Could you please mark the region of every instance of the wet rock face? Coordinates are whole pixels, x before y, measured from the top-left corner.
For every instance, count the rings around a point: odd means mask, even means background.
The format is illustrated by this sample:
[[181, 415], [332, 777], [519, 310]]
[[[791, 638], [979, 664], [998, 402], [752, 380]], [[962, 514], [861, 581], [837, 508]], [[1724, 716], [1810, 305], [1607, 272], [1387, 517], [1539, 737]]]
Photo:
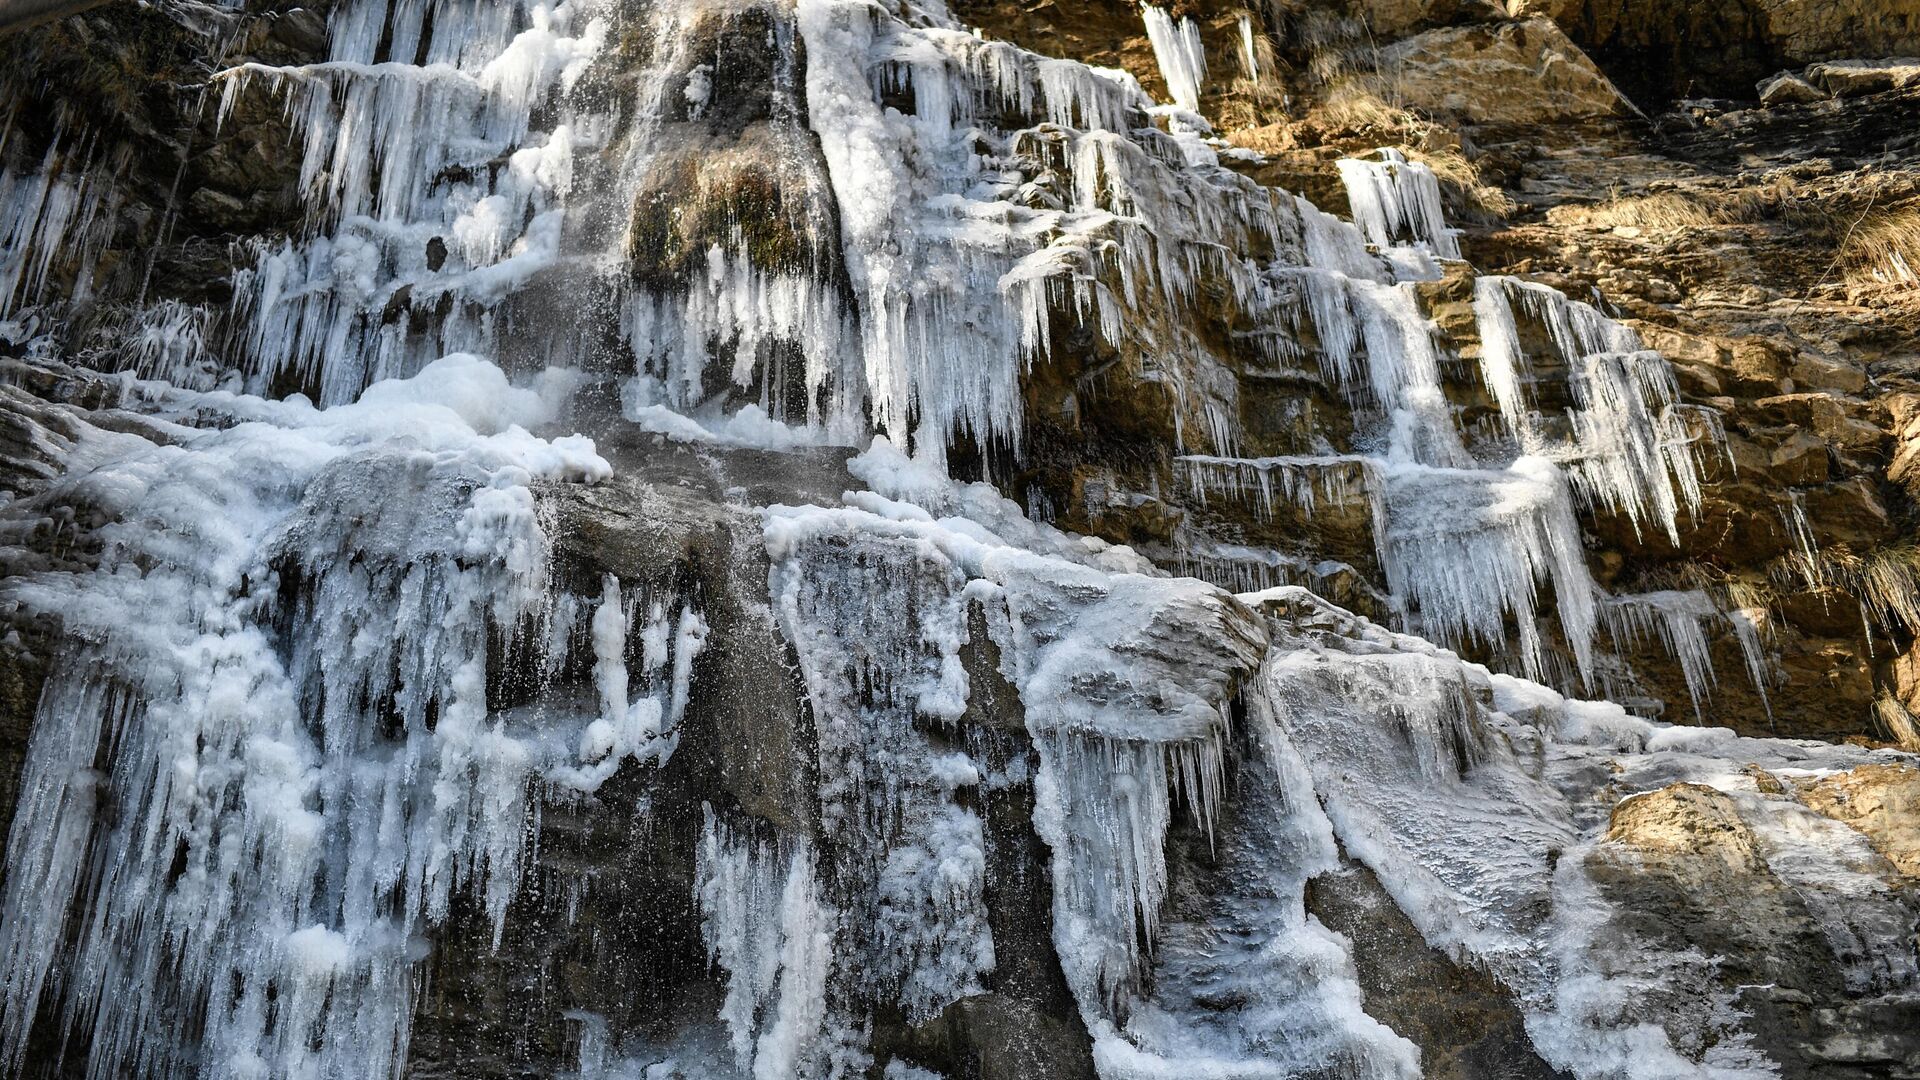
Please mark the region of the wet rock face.
[[[1755, 834], [1736, 799], [1705, 786], [1680, 784], [1625, 800], [1614, 808], [1606, 843], [1588, 859], [1602, 890], [1630, 913], [1615, 924], [1618, 931], [1717, 957], [1711, 976], [1719, 985], [1701, 988], [1750, 1013], [1752, 1037], [1792, 1076], [1868, 1076], [1910, 1062], [1916, 1050], [1904, 1037], [1886, 1035], [1884, 1019], [1909, 1007], [1907, 992], [1885, 993], [1913, 961], [1912, 955], [1877, 956], [1855, 951], [1858, 942], [1834, 927], [1771, 867], [1772, 860], [1790, 858], [1775, 842]], [[1856, 915], [1888, 920], [1896, 935], [1913, 924], [1917, 899], [1911, 875], [1860, 842], [1855, 854], [1885, 882], [1877, 910]], [[1875, 826], [1886, 819], [1886, 809], [1873, 798], [1890, 780], [1879, 766], [1867, 766], [1861, 775], [1842, 773], [1801, 796], [1817, 809], [1845, 804], [1849, 791], [1858, 791], [1862, 803], [1854, 820]], [[1701, 1008], [1697, 1002], [1674, 1002], [1676, 1010]], [[1860, 840], [1871, 841], [1876, 832], [1864, 830]]]
[[1368, 1010], [1416, 1042], [1421, 1047], [1423, 1075], [1438, 1080], [1467, 1080], [1474, 1077], [1497, 1076], [1526, 1080], [1564, 1080], [1565, 1076], [1535, 1054], [1509, 992], [1496, 979], [1471, 966], [1463, 966], [1427, 943], [1365, 867], [1349, 865], [1313, 880], [1305, 897], [1309, 911], [1330, 929], [1353, 939]]

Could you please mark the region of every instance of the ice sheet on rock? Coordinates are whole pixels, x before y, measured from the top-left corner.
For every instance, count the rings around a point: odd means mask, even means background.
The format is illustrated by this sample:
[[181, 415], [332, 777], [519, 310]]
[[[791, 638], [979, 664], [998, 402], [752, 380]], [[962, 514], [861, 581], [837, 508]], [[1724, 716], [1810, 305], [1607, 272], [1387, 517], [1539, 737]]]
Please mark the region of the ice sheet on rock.
[[[545, 597], [545, 542], [527, 485], [535, 477], [594, 479], [608, 472], [586, 439], [539, 441], [518, 424], [544, 421], [552, 405], [473, 357], [448, 357], [406, 383], [380, 383], [357, 404], [327, 411], [212, 393], [195, 398], [201, 410], [231, 407], [239, 424], [165, 447], [127, 439], [117, 455], [61, 483], [110, 518], [98, 571], [13, 579], [6, 600], [62, 615], [73, 641], [49, 679], [9, 846], [0, 1044], [16, 1064], [35, 1010], [45, 1007], [82, 1032], [89, 1076], [200, 1069], [242, 1074], [391, 1075], [405, 1059], [415, 936], [444, 917], [453, 890], [472, 890], [497, 925], [519, 878], [532, 747], [488, 714], [484, 696], [488, 633], [536, 618]], [[107, 769], [90, 768], [107, 746]], [[85, 929], [65, 940], [70, 918]]]
[[[968, 694], [956, 652], [966, 636], [965, 603], [981, 603], [1008, 678], [1018, 687], [1042, 766], [1036, 785], [1036, 829], [1054, 850], [1055, 938], [1083, 1013], [1093, 1022], [1126, 994], [1142, 972], [1167, 882], [1162, 842], [1177, 802], [1208, 823], [1222, 795], [1226, 694], [1257, 654], [1260, 633], [1229, 600], [1198, 582], [1115, 573], [1015, 546], [971, 519], [935, 517], [917, 506], [848, 494], [868, 509], [770, 508], [766, 533], [786, 630], [799, 646], [816, 710], [829, 718], [861, 715], [830, 673], [856, 656], [897, 657], [878, 685], [934, 722], [959, 716]], [[893, 720], [894, 739], [860, 749], [859, 763], [823, 768], [827, 815], [892, 810], [911, 840], [917, 816], [958, 822], [965, 838], [978, 821], [915, 809], [942, 804], [912, 790], [929, 765], [914, 762], [918, 737]], [[950, 954], [968, 945], [970, 921], [953, 919], [948, 898], [936, 899], [917, 920], [918, 955]], [[898, 492], [915, 469], [896, 452], [861, 468]], [[861, 614], [905, 589], [919, 625], [900, 626], [895, 600], [884, 613]], [[908, 870], [939, 857], [943, 845], [922, 839]], [[859, 768], [885, 750], [894, 766], [880, 777]], [[845, 597], [830, 619], [810, 597]], [[854, 735], [875, 720], [869, 717], [834, 724]], [[1013, 509], [1003, 521], [1045, 534]], [[902, 869], [889, 855], [887, 880]], [[966, 499], [970, 491], [959, 485], [948, 497]], [[950, 970], [945, 960], [917, 971]], [[882, 942], [897, 932], [883, 922]]]
[[1367, 1014], [1347, 941], [1307, 913], [1302, 899], [1308, 879], [1338, 870], [1339, 858], [1331, 826], [1313, 796], [1308, 768], [1273, 714], [1271, 699], [1256, 694], [1250, 698], [1246, 750], [1236, 777], [1234, 818], [1216, 844], [1217, 881], [1210, 880], [1204, 915], [1177, 910], [1163, 928], [1149, 995], [1134, 1005], [1121, 1032], [1101, 1037], [1094, 1051], [1103, 1076], [1119, 1080], [1202, 1077], [1229, 1080], [1290, 1077], [1322, 1069], [1357, 1078], [1408, 1078], [1420, 1076], [1419, 1049]]
[[1438, 180], [1429, 166], [1408, 160], [1402, 151], [1392, 148], [1380, 148], [1377, 161], [1360, 158], [1342, 158], [1337, 163], [1355, 223], [1365, 235], [1368, 242], [1383, 250], [1403, 244], [1421, 244], [1437, 255], [1454, 260], [1460, 257], [1457, 239], [1445, 223]]

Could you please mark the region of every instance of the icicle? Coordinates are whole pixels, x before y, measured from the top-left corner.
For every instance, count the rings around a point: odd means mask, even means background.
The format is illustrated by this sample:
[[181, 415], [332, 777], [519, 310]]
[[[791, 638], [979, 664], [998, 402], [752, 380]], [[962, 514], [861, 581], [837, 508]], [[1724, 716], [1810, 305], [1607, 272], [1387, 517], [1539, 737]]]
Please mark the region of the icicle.
[[1518, 635], [1517, 650], [1524, 671], [1533, 679], [1546, 673], [1545, 658], [1535, 619], [1539, 586], [1550, 583], [1566, 639], [1583, 680], [1592, 672], [1591, 644], [1596, 621], [1596, 588], [1585, 566], [1580, 534], [1563, 478], [1549, 461], [1523, 457], [1504, 473], [1479, 473], [1406, 466], [1388, 472], [1387, 574], [1392, 592], [1419, 610], [1422, 628], [1442, 644], [1497, 646], [1506, 640], [1505, 618], [1511, 615]]
[[[1686, 420], [1692, 413], [1679, 403], [1679, 391], [1671, 367], [1659, 354], [1644, 349], [1632, 331], [1547, 287], [1507, 278], [1487, 277], [1476, 280], [1474, 306], [1481, 339], [1481, 376], [1500, 407], [1503, 420], [1526, 454], [1551, 457], [1565, 464], [1575, 491], [1585, 506], [1620, 513], [1638, 530], [1652, 522], [1675, 544], [1679, 542], [1679, 514], [1699, 511], [1704, 455], [1725, 455], [1725, 443], [1717, 422], [1705, 421], [1706, 437], [1695, 437]], [[1567, 413], [1572, 435], [1563, 445], [1552, 445], [1529, 409], [1527, 388], [1535, 376], [1521, 344], [1515, 301], [1521, 314], [1544, 329], [1565, 366], [1573, 404]]]
[[1716, 682], [1704, 626], [1719, 619], [1722, 614], [1704, 592], [1665, 591], [1606, 599], [1599, 607], [1601, 617], [1617, 645], [1624, 646], [1645, 640], [1650, 635], [1656, 635], [1668, 654], [1678, 663], [1697, 719], [1704, 722], [1702, 706]]
[[727, 1024], [737, 1065], [758, 1080], [778, 1080], [815, 1073], [824, 1042], [826, 979], [831, 968], [835, 913], [820, 901], [813, 850], [804, 842], [774, 845], [739, 836], [706, 805], [704, 827], [697, 854], [695, 896], [702, 915], [702, 933], [710, 962], [727, 972], [727, 992], [719, 1016]]
[[[471, 893], [499, 936], [526, 857], [529, 787], [540, 766], [538, 745], [509, 731], [485, 704], [489, 637], [518, 628], [546, 609], [546, 540], [534, 513], [531, 478], [603, 478], [608, 467], [581, 438], [541, 442], [518, 425], [540, 422], [550, 405], [475, 357], [446, 357], [406, 383], [384, 383], [339, 410], [289, 406], [267, 413], [281, 424], [243, 423], [196, 438], [190, 447], [126, 453], [71, 481], [111, 496], [104, 506], [132, 527], [110, 529], [97, 573], [22, 584], [10, 599], [61, 610], [77, 643], [52, 675], [36, 726], [26, 789], [34, 793], [14, 819], [0, 953], [0, 1047], [17, 1062], [29, 1023], [44, 1008], [84, 1035], [88, 1075], [108, 1077], [186, 1056], [255, 1074], [397, 1076], [412, 1014], [409, 939], [446, 919], [455, 892]], [[84, 918], [87, 931], [65, 941], [69, 918]], [[217, 409], [232, 399], [208, 397], [191, 407]], [[102, 875], [81, 872], [97, 854]]]
[[1199, 113], [1201, 89], [1207, 74], [1205, 51], [1197, 24], [1185, 17], [1176, 25], [1163, 8], [1143, 3], [1141, 9], [1147, 33], [1163, 78], [1175, 103], [1189, 112]]
[[1256, 44], [1256, 33], [1251, 15], [1243, 12], [1238, 19], [1241, 48], [1241, 60], [1246, 77], [1257, 86], [1261, 80], [1260, 66]]
[[1355, 224], [1364, 232], [1369, 242], [1384, 250], [1402, 242], [1425, 245], [1441, 257], [1457, 259], [1461, 256], [1454, 232], [1446, 227], [1437, 177], [1425, 164], [1409, 161], [1399, 150], [1391, 148], [1378, 149], [1381, 161], [1345, 157], [1337, 163], [1348, 196]]

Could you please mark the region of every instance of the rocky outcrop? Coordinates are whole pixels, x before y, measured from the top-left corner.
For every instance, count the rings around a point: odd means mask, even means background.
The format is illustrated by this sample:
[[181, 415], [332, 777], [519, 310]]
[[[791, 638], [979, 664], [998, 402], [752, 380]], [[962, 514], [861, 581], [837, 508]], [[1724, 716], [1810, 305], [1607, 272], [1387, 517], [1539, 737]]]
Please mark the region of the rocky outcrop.
[[1382, 49], [1377, 61], [1384, 97], [1405, 107], [1471, 124], [1551, 124], [1627, 115], [1632, 109], [1604, 74], [1548, 19], [1534, 19], [1514, 22], [1477, 24], [1428, 30], [1396, 41]]
[[[1886, 991], [1901, 986], [1908, 957], [1879, 957], [1858, 951], [1846, 931], [1837, 932], [1774, 867], [1773, 860], [1792, 858], [1777, 839], [1758, 834], [1748, 819], [1750, 799], [1698, 785], [1680, 784], [1625, 799], [1613, 809], [1606, 842], [1587, 859], [1604, 893], [1628, 913], [1613, 928], [1676, 949], [1696, 949], [1715, 960], [1702, 999], [1671, 1002], [1675, 1016], [1712, 1007], [1715, 999], [1752, 1016], [1751, 1037], [1793, 1076], [1868, 1076], [1909, 1067], [1912, 1051], [1888, 1035], [1890, 1018], [1912, 1007], [1909, 990]], [[1895, 935], [1914, 918], [1916, 899], [1913, 883], [1862, 841], [1851, 856], [1886, 884], [1873, 909], [1855, 913], [1858, 918], [1885, 920]], [[1762, 795], [1761, 799], [1791, 799], [1783, 794]]]
[[[464, 199], [447, 221], [368, 217], [302, 281], [310, 329], [361, 302], [367, 352], [342, 384], [254, 328], [294, 250], [337, 225], [301, 185], [289, 85], [214, 70], [324, 56], [326, 18], [312, 8], [105, 7], [5, 44], [22, 108], [3, 147], [9, 174], [85, 178], [120, 201], [51, 259], [0, 360], [0, 559], [8, 576], [58, 581], [96, 569], [142, 462], [207, 478], [202, 452], [269, 430], [301, 439], [268, 531], [219, 614], [272, 665], [306, 661], [311, 606], [387, 573], [407, 603], [500, 561], [540, 564], [537, 604], [488, 585], [483, 643], [447, 684], [478, 694], [488, 731], [456, 746], [452, 696], [403, 717], [398, 666], [305, 700], [358, 710], [354, 782], [415, 777], [386, 758], [402, 729], [510, 772], [474, 829], [505, 823], [499, 867], [444, 837], [460, 879], [379, 972], [416, 980], [406, 1072], [425, 1077], [596, 1076], [683, 1059], [793, 1075], [779, 1040], [807, 1024], [869, 1080], [1089, 1078], [1129, 1054], [1181, 1076], [1199, 1049], [1436, 1077], [1603, 1075], [1606, 1054], [1651, 1052], [1674, 1075], [1758, 1068], [1836, 1080], [1916, 1070], [1916, 769], [1886, 744], [1920, 745], [1919, 368], [1910, 216], [1920, 204], [1910, 64], [1851, 60], [1831, 13], [1671, 6], [1383, 2], [1170, 7], [1208, 54], [1200, 120], [1140, 100], [1123, 79], [1037, 62], [862, 7], [811, 57], [785, 4], [628, 8], [570, 91], [606, 113], [423, 179]], [[1438, 503], [1470, 463], [1625, 458], [1621, 445], [1574, 439], [1577, 360], [1554, 338], [1613, 319], [1660, 355], [1621, 368], [1675, 394], [1655, 469], [1695, 456], [1671, 535], [1646, 511], [1592, 496], [1511, 581], [1448, 652], [1394, 630], [1448, 631], [1435, 611], [1502, 569], [1407, 585], [1443, 529], [1392, 545], [1384, 509]], [[943, 428], [838, 330], [967, 287], [996, 304], [1027, 296], [1009, 386], [981, 388], [975, 367], [934, 364], [941, 391], [984, 407]], [[1133, 4], [971, 1], [953, 11], [996, 37], [1128, 72], [1163, 100], [1168, 82]], [[43, 688], [87, 638], [26, 601], [0, 613], [0, 801], [10, 813]], [[430, 405], [485, 414], [444, 445], [437, 412], [412, 432], [353, 427], [363, 385], [479, 340], [532, 390], [489, 381]], [[992, 84], [896, 160], [829, 142], [819, 80], [871, 114], [864, 140], [934, 117], [949, 90]], [[1389, 491], [1381, 415], [1426, 409], [1460, 454]], [[1407, 208], [1363, 234], [1291, 199], [1362, 219], [1355, 164], [1383, 185], [1423, 179], [1458, 235]], [[684, 712], [665, 753], [626, 746], [628, 672]], [[321, 948], [272, 984], [277, 1009], [361, 994]], [[490, 548], [477, 495], [524, 492], [540, 543]], [[912, 323], [907, 358], [982, 359], [923, 328], [1003, 331], [988, 303], [950, 323]], [[600, 482], [539, 468], [571, 430], [594, 432]], [[490, 218], [466, 185], [526, 171], [548, 185]], [[1392, 400], [1400, 333], [1435, 369], [1418, 399]], [[382, 641], [386, 626], [323, 642], [344, 668]], [[62, 1020], [52, 1001], [16, 1024], [49, 1051]], [[1533, 355], [1504, 400], [1492, 363], [1508, 345]], [[894, 441], [849, 457], [890, 394]], [[669, 614], [699, 650], [677, 673], [664, 653]], [[428, 77], [369, 39], [372, 76]], [[570, 194], [555, 253], [530, 225]], [[449, 799], [495, 774], [452, 772], [428, 793]], [[1741, 103], [1672, 99], [1744, 78]], [[1524, 508], [1542, 489], [1515, 482], [1488, 514]], [[912, 260], [928, 235], [975, 261]], [[835, 191], [886, 167], [899, 192]], [[172, 547], [127, 560], [131, 579], [164, 567]], [[1886, 31], [1897, 7], [1835, 9]], [[462, 294], [463, 248], [494, 258]], [[429, 643], [457, 619], [442, 612], [405, 635]], [[289, 536], [338, 540], [308, 566]], [[1512, 343], [1484, 308], [1505, 295]]]
[[1910, 878], [1920, 878], [1920, 769], [1906, 763], [1859, 767], [1796, 786], [1795, 793], [1812, 808], [1860, 831], [1872, 846], [1900, 872]]
[[1805, 4], [1782, 0], [1742, 0], [1738, 3], [1693, 2], [1659, 3], [1636, 0], [1517, 0], [1509, 5], [1514, 14], [1543, 15], [1554, 19], [1577, 41], [1608, 63], [1639, 70], [1632, 87], [1657, 102], [1676, 96], [1744, 96], [1753, 82], [1770, 70], [1821, 60], [1920, 52], [1920, 8], [1910, 0], [1852, 0], [1823, 4]]

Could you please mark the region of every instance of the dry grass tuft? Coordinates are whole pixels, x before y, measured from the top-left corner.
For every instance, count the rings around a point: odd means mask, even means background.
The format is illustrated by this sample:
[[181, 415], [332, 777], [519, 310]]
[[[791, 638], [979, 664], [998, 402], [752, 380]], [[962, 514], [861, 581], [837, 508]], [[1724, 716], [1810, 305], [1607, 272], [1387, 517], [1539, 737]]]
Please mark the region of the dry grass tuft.
[[1645, 194], [1615, 195], [1600, 204], [1559, 206], [1548, 212], [1549, 223], [1564, 225], [1582, 225], [1610, 228], [1624, 226], [1660, 230], [1725, 227], [1770, 222], [1785, 224], [1810, 235], [1809, 239], [1830, 240], [1837, 238], [1839, 215], [1821, 199], [1813, 196], [1789, 178], [1779, 176], [1763, 185], [1729, 190], [1656, 191]]
[[1920, 723], [1902, 703], [1889, 695], [1878, 698], [1873, 707], [1874, 715], [1891, 742], [1909, 751], [1920, 751]]
[[1920, 287], [1920, 203], [1867, 213], [1845, 236], [1840, 248], [1839, 257], [1849, 283], [1862, 286], [1897, 286]]

